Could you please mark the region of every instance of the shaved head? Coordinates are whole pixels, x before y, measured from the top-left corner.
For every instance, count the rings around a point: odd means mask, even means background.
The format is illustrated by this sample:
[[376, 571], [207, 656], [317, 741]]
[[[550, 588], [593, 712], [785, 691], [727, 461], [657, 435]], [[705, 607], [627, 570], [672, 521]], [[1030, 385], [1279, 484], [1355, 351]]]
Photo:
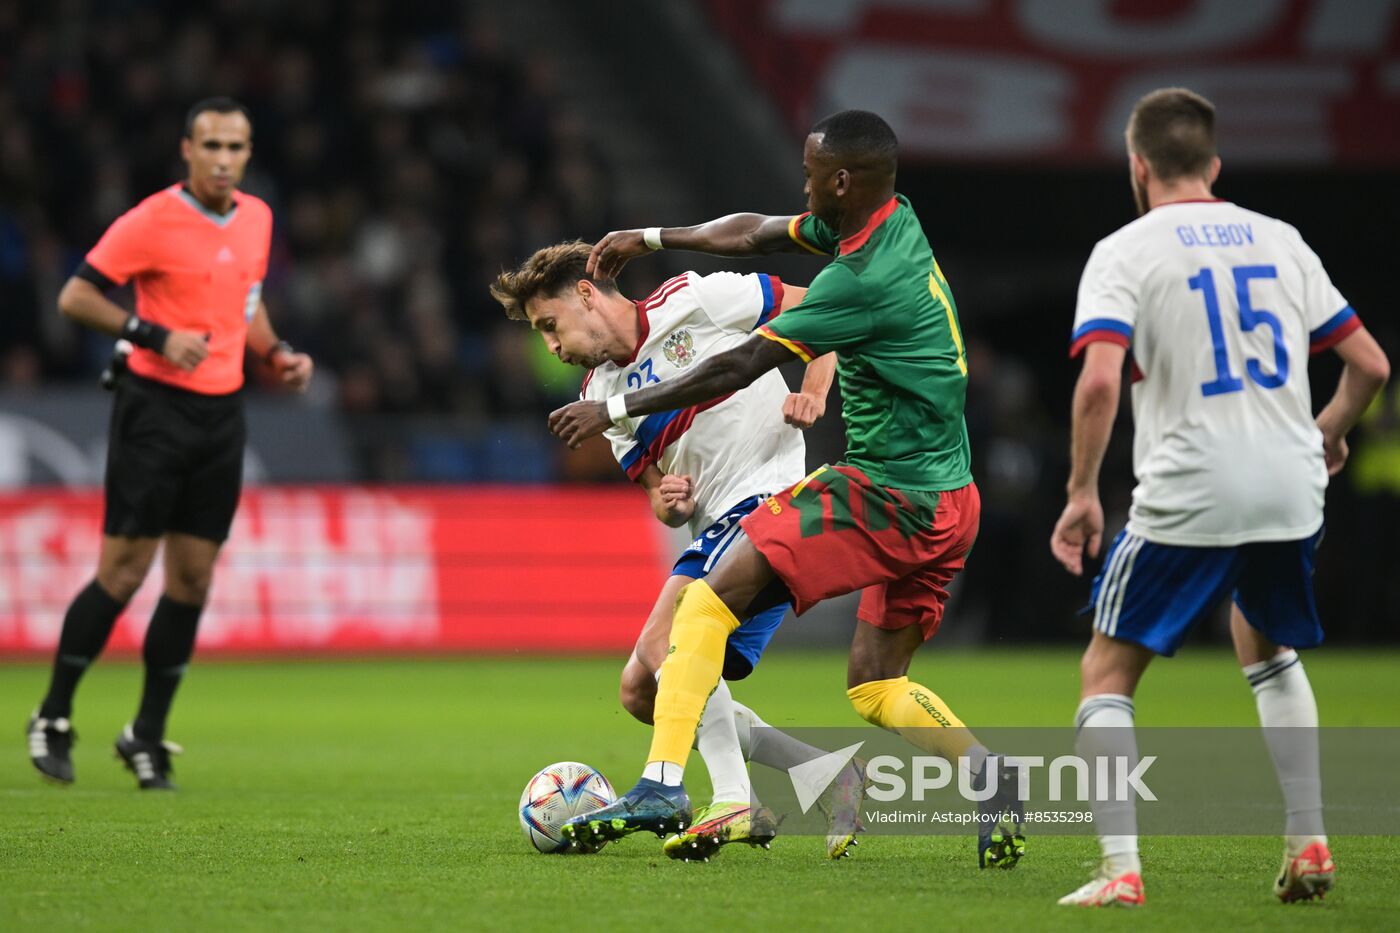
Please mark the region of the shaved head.
[[846, 110], [824, 118], [813, 126], [809, 135], [817, 138], [820, 155], [832, 161], [834, 165], [855, 172], [868, 172], [893, 178], [897, 167], [898, 146], [895, 134], [887, 122], [877, 114], [862, 110]]

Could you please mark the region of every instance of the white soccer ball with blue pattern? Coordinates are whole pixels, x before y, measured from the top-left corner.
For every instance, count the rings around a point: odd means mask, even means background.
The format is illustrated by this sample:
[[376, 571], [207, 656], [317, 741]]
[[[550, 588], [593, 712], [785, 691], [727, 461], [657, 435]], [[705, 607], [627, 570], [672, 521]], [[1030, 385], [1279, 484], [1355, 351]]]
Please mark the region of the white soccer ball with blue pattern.
[[579, 762], [559, 762], [542, 769], [526, 785], [520, 801], [519, 813], [522, 830], [530, 843], [541, 853], [570, 852], [571, 846], [560, 834], [561, 826], [572, 817], [612, 803], [617, 799], [613, 789], [601, 772]]

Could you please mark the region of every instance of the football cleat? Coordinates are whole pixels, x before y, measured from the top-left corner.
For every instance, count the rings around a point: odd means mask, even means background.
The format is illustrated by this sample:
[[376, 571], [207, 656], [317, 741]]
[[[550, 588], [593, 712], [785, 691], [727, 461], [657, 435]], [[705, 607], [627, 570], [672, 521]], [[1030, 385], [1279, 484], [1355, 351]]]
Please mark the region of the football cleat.
[[1138, 872], [1128, 872], [1113, 877], [1101, 870], [1099, 875], [1075, 891], [1059, 899], [1057, 904], [1067, 906], [1092, 907], [1135, 907], [1144, 904], [1143, 880]]
[[777, 833], [777, 818], [767, 807], [752, 808], [748, 802], [715, 802], [696, 814], [693, 823], [682, 832], [670, 836], [663, 844], [663, 851], [669, 858], [687, 861], [706, 861], [727, 844], [740, 842], [767, 849]]
[[71, 748], [76, 739], [76, 734], [67, 718], [63, 717], [51, 720], [40, 716], [36, 710], [29, 721], [26, 730], [30, 760], [45, 780], [52, 783], [65, 786], [74, 782], [74, 771], [71, 759]]
[[682, 785], [669, 785], [643, 778], [635, 786], [610, 805], [573, 817], [561, 826], [561, 835], [583, 851], [590, 851], [601, 842], [619, 839], [638, 831], [649, 831], [660, 837], [681, 832], [688, 825], [691, 815], [690, 801]]
[[826, 839], [827, 858], [834, 860], [851, 856], [850, 848], [859, 844], [855, 836], [864, 829], [859, 816], [859, 809], [867, 784], [864, 761], [854, 757], [848, 767], [844, 769], [833, 782], [828, 792], [818, 799], [817, 804], [828, 820], [828, 833]]
[[1291, 857], [1285, 852], [1283, 867], [1274, 885], [1274, 893], [1284, 904], [1314, 899], [1322, 899], [1335, 883], [1335, 868], [1328, 846], [1322, 842], [1314, 842], [1305, 847], [1297, 856]]
[[1016, 769], [1003, 766], [1000, 756], [988, 755], [981, 771], [974, 779], [975, 789], [983, 789], [990, 768], [997, 767], [997, 792], [987, 800], [978, 802], [978, 860], [980, 868], [1013, 869], [1025, 852], [1024, 819], [1024, 803], [1019, 799]]
[[114, 748], [116, 755], [137, 778], [141, 790], [175, 790], [176, 786], [168, 779], [173, 770], [170, 759], [172, 755], [183, 753], [183, 749], [174, 743], [166, 741], [151, 741], [137, 738], [131, 728], [129, 724], [117, 739]]

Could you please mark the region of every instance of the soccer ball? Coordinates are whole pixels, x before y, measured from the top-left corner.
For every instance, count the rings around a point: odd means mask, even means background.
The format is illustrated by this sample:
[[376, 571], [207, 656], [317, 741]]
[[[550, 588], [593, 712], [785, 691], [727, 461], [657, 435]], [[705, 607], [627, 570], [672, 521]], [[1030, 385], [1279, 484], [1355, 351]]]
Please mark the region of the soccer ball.
[[522, 830], [527, 840], [541, 853], [569, 852], [571, 845], [561, 837], [560, 830], [564, 822], [574, 816], [612, 803], [617, 799], [612, 787], [602, 774], [589, 766], [576, 762], [559, 762], [542, 769], [529, 780], [521, 796], [519, 814]]

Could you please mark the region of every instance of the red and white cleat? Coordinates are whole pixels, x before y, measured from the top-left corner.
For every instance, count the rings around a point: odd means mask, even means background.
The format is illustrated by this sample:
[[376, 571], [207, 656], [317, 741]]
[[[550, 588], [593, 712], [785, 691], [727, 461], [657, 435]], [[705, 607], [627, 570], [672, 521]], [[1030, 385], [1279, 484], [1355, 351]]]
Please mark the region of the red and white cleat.
[[1274, 885], [1274, 893], [1284, 903], [1323, 898], [1326, 892], [1332, 888], [1335, 882], [1335, 867], [1329, 850], [1324, 842], [1313, 842], [1304, 848], [1302, 852], [1291, 858], [1285, 853], [1284, 862], [1279, 876]]
[[1138, 872], [1128, 872], [1123, 874], [1111, 877], [1105, 874], [1101, 874], [1075, 891], [1059, 899], [1058, 904], [1069, 906], [1092, 907], [1135, 907], [1144, 904], [1143, 882]]

